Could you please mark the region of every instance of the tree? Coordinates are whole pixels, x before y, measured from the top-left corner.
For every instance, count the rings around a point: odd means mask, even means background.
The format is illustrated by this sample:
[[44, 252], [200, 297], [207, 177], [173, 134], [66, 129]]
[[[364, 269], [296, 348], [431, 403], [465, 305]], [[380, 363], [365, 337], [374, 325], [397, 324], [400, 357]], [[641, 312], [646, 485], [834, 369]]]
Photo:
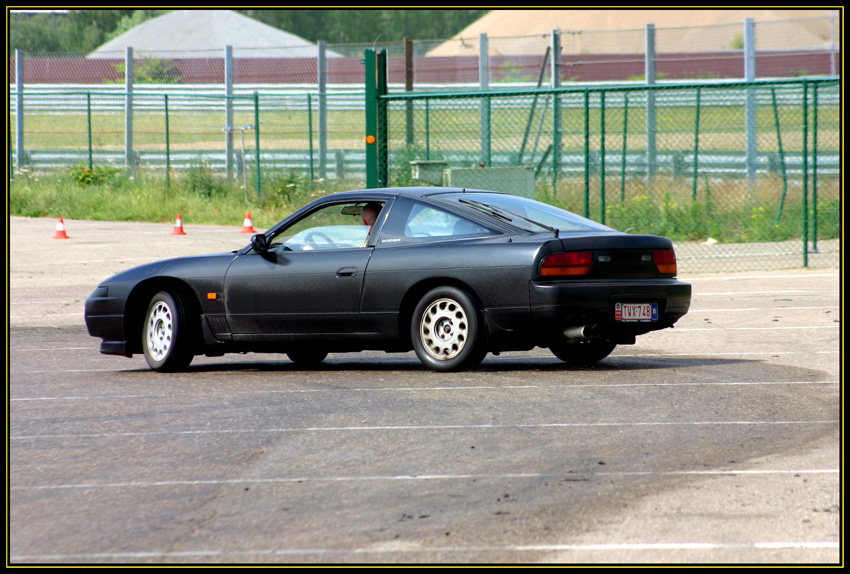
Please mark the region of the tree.
[[87, 53], [95, 49], [105, 41], [109, 32], [115, 29], [122, 17], [131, 15], [133, 10], [69, 10], [66, 15], [46, 14], [16, 13], [10, 15], [9, 30], [9, 49], [12, 54], [17, 49], [27, 52], [78, 52]]
[[[430, 40], [447, 39], [485, 14], [488, 10], [415, 9], [403, 10], [347, 9], [327, 10], [247, 9], [237, 11], [257, 20], [314, 42], [322, 40], [330, 44], [390, 42], [399, 41], [407, 37], [416, 40]], [[9, 48], [12, 54], [16, 48], [26, 52], [68, 52], [87, 53], [93, 51], [105, 42], [152, 18], [164, 14], [169, 10], [69, 10], [66, 15], [58, 16], [47, 14], [11, 14], [9, 22]]]
[[331, 10], [262, 10], [248, 9], [237, 11], [248, 16], [314, 42], [322, 40], [330, 44], [388, 42], [399, 41], [407, 37], [419, 40], [447, 39], [488, 12], [488, 10], [427, 10], [421, 9], [399, 10], [351, 9]]

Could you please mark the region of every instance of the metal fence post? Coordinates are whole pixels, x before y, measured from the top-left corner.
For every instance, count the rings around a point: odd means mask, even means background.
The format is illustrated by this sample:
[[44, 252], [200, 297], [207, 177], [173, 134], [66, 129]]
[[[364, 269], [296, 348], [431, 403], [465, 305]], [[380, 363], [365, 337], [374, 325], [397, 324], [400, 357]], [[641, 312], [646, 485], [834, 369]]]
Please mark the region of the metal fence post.
[[583, 148], [584, 154], [584, 217], [590, 218], [589, 209], [590, 179], [590, 148], [589, 119], [589, 90], [585, 89], [584, 92], [584, 144]]
[[645, 64], [645, 82], [647, 86], [646, 97], [646, 180], [651, 181], [654, 175], [656, 160], [656, 126], [655, 103], [655, 92], [648, 87], [655, 84], [655, 62], [656, 58], [655, 49], [655, 29], [654, 24], [647, 24], [645, 28], [645, 41], [646, 45]]
[[253, 95], [254, 97], [254, 119], [255, 141], [255, 155], [256, 175], [256, 194], [258, 200], [260, 197], [261, 177], [260, 148], [260, 132], [259, 109], [259, 95], [256, 90]]
[[133, 161], [133, 70], [133, 48], [128, 46], [125, 50], [125, 149], [125, 166], [132, 170], [134, 162]]
[[313, 139], [312, 110], [312, 96], [309, 92], [307, 95], [308, 111], [308, 128], [309, 150], [310, 181], [312, 191], [315, 179], [314, 172], [314, 162]]
[[225, 86], [225, 143], [225, 151], [226, 173], [227, 179], [231, 181], [233, 174], [233, 112], [234, 102], [232, 97], [233, 93], [234, 66], [233, 57], [232, 46], [225, 46], [225, 76], [224, 80]]
[[430, 104], [430, 100], [425, 99], [425, 125], [426, 147], [426, 160], [430, 160]]
[[[746, 153], [747, 177], [752, 180], [756, 175], [757, 160], [756, 151], [756, 106], [754, 89], [747, 88], [745, 111]], [[744, 61], [745, 81], [750, 82], [754, 81], [756, 76], [755, 65], [755, 46], [754, 19], [745, 19], [744, 24]]]
[[778, 210], [775, 219], [775, 223], [778, 224], [781, 218], [786, 197], [788, 184], [787, 177], [786, 161], [782, 142], [780, 121], [776, 97], [776, 92], [775, 88], [771, 88], [772, 104], [773, 109], [777, 140], [778, 151], [783, 183], [783, 187]]
[[364, 57], [365, 79], [365, 115], [366, 167], [366, 188], [376, 188], [378, 179], [377, 172], [377, 139], [378, 135], [377, 114], [377, 103], [376, 61], [375, 50], [366, 48]]
[[[557, 195], [557, 191], [558, 173], [560, 169], [561, 153], [562, 144], [561, 139], [561, 107], [559, 94], [555, 93], [553, 96], [553, 137], [552, 156], [553, 178], [552, 182], [553, 192], [553, 197]], [[560, 30], [553, 30], [551, 33], [551, 71], [550, 84], [553, 89], [560, 87], [561, 83], [560, 73], [561, 61], [561, 53]]]
[[[481, 154], [479, 162], [483, 165], [489, 166], [490, 162], [490, 119], [489, 106], [490, 102], [489, 98], [481, 98], [479, 116], [479, 137]], [[479, 34], [479, 86], [480, 90], [485, 91], [489, 89], [489, 54], [488, 37], [486, 33]]]
[[166, 182], [166, 188], [170, 190], [170, 170], [171, 166], [170, 149], [170, 138], [169, 117], [168, 94], [164, 94], [165, 133], [166, 155], [166, 170], [165, 174]]
[[600, 145], [600, 196], [601, 204], [600, 208], [601, 216], [601, 223], [605, 224], [605, 211], [606, 205], [605, 190], [605, 91], [600, 91], [600, 136], [601, 140]]
[[[404, 59], [405, 67], [404, 71], [405, 83], [405, 92], [411, 92], [414, 88], [414, 65], [413, 42], [410, 38], [405, 37], [403, 42], [404, 50]], [[405, 103], [406, 109], [406, 145], [411, 147], [414, 143], [414, 102], [410, 100]]]
[[629, 93], [625, 91], [624, 96], [623, 128], [622, 158], [621, 169], [621, 195], [620, 199], [621, 203], [625, 201], [625, 181], [627, 154], [627, 145], [628, 107]]
[[91, 170], [93, 167], [93, 157], [92, 134], [91, 111], [91, 92], [86, 92], [87, 107], [87, 126], [88, 148], [88, 168]]
[[838, 54], [838, 48], [835, 40], [836, 36], [836, 10], [831, 10], [830, 19], [830, 75], [834, 77], [836, 74], [836, 62]]
[[[529, 136], [537, 105], [539, 94], [535, 94], [533, 98], [531, 107], [529, 113], [529, 117], [526, 126], [517, 160], [517, 165], [522, 165], [523, 158], [526, 146]], [[538, 90], [541, 88], [544, 78], [551, 48], [552, 47], [548, 45], [544, 54], [543, 63], [540, 70], [536, 87]], [[533, 158], [535, 149], [532, 153], [532, 161], [533, 163]]]
[[385, 49], [378, 50], [376, 64], [377, 68], [376, 87], [378, 124], [380, 128], [377, 145], [377, 154], [378, 184], [383, 187], [387, 185], [389, 177], [388, 152], [388, 132], [389, 128], [387, 110], [388, 106], [387, 102], [384, 98], [388, 92], [388, 84], [387, 53]]
[[15, 50], [16, 91], [16, 162], [19, 170], [26, 163], [25, 156], [24, 133], [24, 60], [23, 53], [19, 50]]
[[698, 162], [699, 146], [700, 109], [701, 105], [700, 99], [701, 93], [701, 88], [697, 86], [696, 93], [695, 128], [694, 143], [693, 174], [693, 182], [692, 197], [693, 201], [697, 201]]
[[808, 268], [808, 164], [807, 160], [808, 150], [808, 104], [807, 100], [808, 94], [808, 84], [804, 78], [803, 83], [802, 108], [802, 188], [803, 246], [803, 266]]
[[327, 68], [326, 45], [324, 41], [318, 41], [317, 81], [318, 85], [318, 118], [319, 178], [325, 178], [327, 174], [327, 98], [326, 92], [327, 86]]
[[813, 116], [812, 139], [812, 185], [812, 237], [813, 239], [812, 252], [818, 252], [817, 241], [818, 236], [817, 231], [818, 218], [817, 205], [817, 167], [818, 145], [818, 84], [813, 84]]

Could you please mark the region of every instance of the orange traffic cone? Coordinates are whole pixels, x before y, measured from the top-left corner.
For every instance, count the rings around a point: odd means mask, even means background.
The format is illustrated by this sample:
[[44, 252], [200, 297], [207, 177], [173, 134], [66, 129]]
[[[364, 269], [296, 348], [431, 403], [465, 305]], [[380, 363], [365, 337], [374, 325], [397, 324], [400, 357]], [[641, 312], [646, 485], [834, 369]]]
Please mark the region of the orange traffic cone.
[[253, 226], [250, 212], [246, 212], [245, 218], [243, 223], [243, 227], [240, 233], [257, 233]]
[[70, 239], [66, 232], [64, 223], [63, 218], [60, 217], [56, 225], [56, 232], [53, 238], [56, 239]]
[[182, 217], [178, 213], [176, 220], [176, 224], [174, 229], [171, 235], [186, 235], [183, 229]]

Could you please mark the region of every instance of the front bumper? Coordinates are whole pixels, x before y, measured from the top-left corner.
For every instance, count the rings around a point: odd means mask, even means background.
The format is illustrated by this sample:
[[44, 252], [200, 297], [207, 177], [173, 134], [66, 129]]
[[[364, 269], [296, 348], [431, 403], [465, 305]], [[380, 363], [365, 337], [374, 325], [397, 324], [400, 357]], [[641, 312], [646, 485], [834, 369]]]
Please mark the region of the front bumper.
[[123, 313], [110, 312], [110, 308], [114, 303], [110, 297], [107, 286], [98, 286], [85, 302], [85, 321], [89, 334], [94, 337], [99, 337], [103, 340], [99, 349], [102, 354], [133, 356], [127, 351], [128, 343], [124, 340], [124, 318]]

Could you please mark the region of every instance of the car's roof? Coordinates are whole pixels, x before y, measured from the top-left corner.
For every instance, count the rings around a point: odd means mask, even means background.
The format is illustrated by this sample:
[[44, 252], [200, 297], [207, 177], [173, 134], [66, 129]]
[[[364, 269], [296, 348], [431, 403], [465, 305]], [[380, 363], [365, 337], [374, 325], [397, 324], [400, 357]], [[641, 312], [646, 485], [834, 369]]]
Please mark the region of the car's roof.
[[327, 196], [325, 198], [343, 198], [347, 197], [354, 198], [366, 197], [373, 198], [388, 198], [402, 196], [418, 198], [435, 195], [439, 195], [453, 193], [470, 193], [474, 192], [479, 193], [501, 193], [492, 191], [450, 187], [394, 187], [392, 188], [382, 188], [366, 189], [342, 192]]

